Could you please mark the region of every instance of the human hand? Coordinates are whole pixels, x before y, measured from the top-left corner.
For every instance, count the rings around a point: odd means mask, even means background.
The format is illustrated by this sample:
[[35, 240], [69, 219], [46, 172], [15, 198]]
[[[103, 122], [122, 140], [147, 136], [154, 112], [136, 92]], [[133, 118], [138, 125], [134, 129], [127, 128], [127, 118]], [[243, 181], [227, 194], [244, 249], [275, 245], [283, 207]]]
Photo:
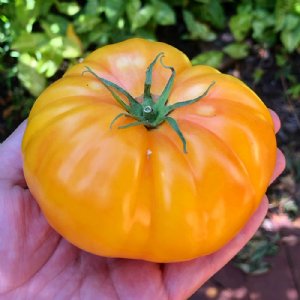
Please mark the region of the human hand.
[[[0, 147], [0, 258], [0, 299], [8, 300], [13, 299], [56, 299], [60, 300], [79, 299], [89, 300], [98, 299], [173, 299], [185, 299], [190, 296], [206, 281], [221, 268], [243, 247], [256, 231], [264, 218], [268, 208], [267, 197], [263, 199], [257, 210], [249, 221], [236, 237], [220, 250], [210, 255], [185, 262], [164, 264], [159, 264], [136, 260], [107, 258], [96, 256], [81, 250], [72, 245], [65, 240], [49, 226], [38, 206], [27, 188], [22, 169], [21, 141], [26, 124], [24, 122]], [[283, 155], [278, 149], [277, 162], [272, 181], [283, 171], [285, 164]], [[277, 132], [280, 126], [279, 118], [271, 111]]]

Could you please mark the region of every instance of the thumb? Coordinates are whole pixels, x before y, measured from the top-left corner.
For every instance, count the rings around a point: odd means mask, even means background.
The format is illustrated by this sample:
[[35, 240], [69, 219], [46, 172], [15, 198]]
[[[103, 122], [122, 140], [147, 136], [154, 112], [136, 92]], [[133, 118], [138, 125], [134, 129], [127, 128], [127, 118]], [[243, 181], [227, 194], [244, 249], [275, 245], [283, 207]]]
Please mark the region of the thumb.
[[10, 181], [12, 185], [21, 184], [25, 184], [23, 173], [23, 162], [21, 148], [22, 140], [26, 126], [27, 121], [23, 121], [17, 128], [0, 146], [0, 180], [5, 180]]

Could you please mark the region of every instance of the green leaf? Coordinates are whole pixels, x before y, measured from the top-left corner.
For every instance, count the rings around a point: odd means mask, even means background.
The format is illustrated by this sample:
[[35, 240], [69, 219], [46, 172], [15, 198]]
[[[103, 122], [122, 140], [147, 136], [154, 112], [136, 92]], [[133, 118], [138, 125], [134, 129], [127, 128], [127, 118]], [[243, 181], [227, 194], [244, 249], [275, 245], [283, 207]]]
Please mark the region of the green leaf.
[[[262, 42], [266, 42], [266, 40], [275, 39], [276, 34], [273, 29], [275, 22], [272, 14], [266, 11], [267, 10], [257, 9], [254, 15], [252, 24], [253, 34], [252, 33], [253, 38]], [[270, 29], [270, 34], [271, 36], [268, 35], [268, 29]]]
[[209, 1], [211, 0], [197, 0], [195, 1], [203, 4], [209, 4]]
[[281, 33], [280, 38], [283, 44], [287, 51], [291, 53], [292, 52], [300, 46], [300, 27], [299, 27], [294, 30], [291, 31], [287, 30], [283, 30]]
[[38, 73], [42, 74], [47, 78], [51, 77], [56, 73], [60, 66], [63, 60], [62, 54], [58, 52], [56, 48], [54, 52], [54, 50], [51, 44], [49, 43], [40, 49], [39, 54], [39, 58], [38, 63], [36, 69]]
[[97, 16], [102, 12], [102, 8], [100, 4], [100, 1], [102, 0], [87, 0], [87, 2], [84, 8], [84, 14], [86, 15], [93, 16]]
[[120, 0], [103, 0], [103, 8], [105, 15], [109, 22], [109, 23], [113, 24], [116, 23], [119, 18], [124, 12], [126, 1]]
[[[41, 25], [46, 32], [49, 33], [50, 38], [53, 35], [57, 36], [58, 35], [64, 35], [67, 29], [67, 27], [69, 23], [68, 19], [65, 17], [57, 15], [49, 14], [46, 19], [41, 21]], [[47, 28], [44, 27], [45, 23], [47, 27]], [[47, 31], [49, 30], [50, 32]]]
[[94, 16], [82, 14], [83, 15], [78, 16], [74, 21], [74, 26], [76, 30], [76, 32], [80, 34], [85, 33], [89, 33], [97, 29], [95, 27], [101, 23], [101, 19], [98, 15]]
[[35, 7], [34, 2], [31, 3], [27, 3], [30, 1], [22, 0], [13, 1], [15, 6], [15, 11], [14, 22], [19, 25], [17, 27], [21, 28], [27, 32], [30, 33], [33, 25], [36, 20], [38, 13], [37, 9]]
[[300, 15], [300, 1], [296, 1], [294, 4], [294, 12]]
[[36, 0], [36, 4], [35, 6], [38, 11], [40, 16], [47, 16], [51, 8], [55, 1], [56, 0], [46, 0], [48, 1], [40, 0]]
[[79, 12], [81, 8], [79, 4], [78, 3], [74, 1], [68, 2], [64, 2], [56, 1], [56, 3], [55, 3], [57, 8], [60, 13], [70, 16], [72, 16]]
[[175, 24], [176, 20], [176, 16], [174, 11], [171, 6], [167, 4], [167, 2], [160, 1], [156, 0], [152, 0], [153, 6], [155, 11], [154, 16], [154, 18], [157, 23], [157, 24], [165, 26], [166, 25], [171, 25]]
[[142, 5], [140, 0], [128, 0], [126, 6], [126, 12], [128, 17], [130, 21], [134, 19], [135, 16], [134, 15], [140, 10], [141, 6]]
[[146, 5], [138, 11], [136, 15], [132, 24], [132, 28], [133, 26], [134, 30], [141, 27], [142, 27], [149, 22], [154, 12], [154, 8], [150, 5]]
[[80, 56], [81, 54], [81, 50], [78, 44], [67, 37], [58, 36], [50, 40], [49, 45], [51, 48], [52, 46], [52, 51], [58, 53], [64, 58], [75, 58]]
[[300, 84], [296, 84], [292, 86], [288, 89], [288, 93], [294, 100], [295, 98], [295, 100], [300, 98]]
[[58, 28], [54, 25], [44, 20], [41, 20], [40, 22], [40, 26], [41, 26], [45, 33], [48, 37], [52, 38], [56, 36], [58, 31], [59, 31], [59, 28]]
[[241, 59], [247, 57], [249, 53], [249, 47], [247, 44], [243, 43], [232, 43], [223, 48], [223, 50], [226, 54], [235, 59]]
[[15, 7], [14, 11], [13, 20], [16, 25], [16, 28], [20, 28], [23, 30], [27, 31], [28, 33], [32, 32], [33, 24], [39, 19], [43, 16], [47, 15], [50, 9], [53, 4], [54, 0], [45, 1], [41, 0], [18, 0], [16, 1], [11, 1], [13, 6], [13, 3]]
[[275, 11], [274, 10], [275, 24], [276, 24], [275, 29], [277, 31], [281, 31], [285, 25], [286, 17], [289, 13], [293, 11], [294, 7], [294, 5], [296, 1], [292, 0], [276, 0]]
[[155, 32], [150, 29], [151, 30], [149, 30], [145, 28], [141, 28], [137, 29], [135, 33], [136, 35], [136, 36], [147, 39], [152, 40], [156, 40], [156, 37]]
[[21, 63], [31, 67], [31, 68], [35, 68], [36, 67], [38, 63], [36, 58], [27, 53], [24, 53], [20, 55], [18, 61]]
[[284, 29], [288, 31], [289, 31], [293, 30], [299, 26], [300, 26], [300, 17], [297, 15], [292, 14], [288, 14], [287, 16], [286, 14], [285, 20]]
[[264, 70], [262, 68], [258, 67], [254, 70], [253, 75], [253, 79], [255, 84], [259, 83], [261, 80], [264, 74]]
[[251, 268], [250, 264], [244, 263], [237, 263], [236, 266], [241, 269], [241, 270], [247, 274], [251, 273]]
[[188, 3], [190, 1], [186, 0], [168, 0], [168, 4], [170, 4], [172, 6], [178, 6], [185, 7]]
[[252, 1], [250, 1], [244, 0], [246, 1], [241, 1], [241, 4], [238, 5], [237, 10], [237, 14], [251, 14], [253, 11], [253, 5]]
[[276, 64], [280, 67], [284, 67], [282, 66], [288, 65], [288, 59], [286, 54], [284, 53], [277, 53], [275, 56]]
[[98, 24], [94, 29], [89, 32], [86, 33], [85, 37], [86, 38], [81, 41], [84, 43], [86, 49], [90, 44], [94, 43], [97, 45], [104, 45], [110, 42], [110, 38], [113, 34], [112, 26], [107, 23], [103, 23], [105, 22]]
[[19, 51], [20, 52], [26, 52], [33, 53], [40, 47], [44, 44], [48, 42], [48, 39], [46, 35], [42, 33], [32, 33], [30, 34], [26, 32], [24, 32], [12, 43], [11, 48]]
[[21, 62], [19, 62], [18, 65], [18, 77], [24, 86], [33, 96], [37, 97], [44, 89], [46, 85], [46, 80], [44, 76], [38, 73], [35, 69], [28, 65]]
[[82, 53], [81, 54], [81, 49], [79, 45], [79, 44], [67, 37], [64, 37], [63, 40], [63, 45], [62, 54], [63, 58], [67, 58], [67, 59], [80, 57]]
[[45, 77], [48, 78], [52, 77], [58, 70], [62, 62], [62, 58], [59, 56], [56, 57], [58, 58], [57, 60], [51, 59], [51, 60], [43, 58], [40, 60], [37, 69], [38, 73], [43, 74], [44, 74]]
[[[283, 203], [283, 205], [284, 211], [289, 213], [298, 214], [296, 213], [300, 210], [299, 209], [297, 205], [293, 199], [286, 199], [288, 200]], [[298, 84], [298, 95], [299, 97], [300, 88], [300, 84]]]
[[126, 11], [129, 21], [130, 19], [131, 25], [131, 30], [133, 33], [137, 29], [144, 26], [144, 25], [148, 23], [152, 16], [154, 12], [154, 8], [150, 5], [145, 5], [145, 6], [141, 8], [141, 2], [138, 0], [129, 0], [126, 6]]
[[230, 18], [229, 25], [231, 31], [234, 37], [237, 41], [241, 41], [245, 39], [251, 28], [252, 22], [253, 17], [252, 14], [246, 13], [242, 13], [233, 16]]
[[216, 39], [216, 35], [207, 25], [200, 22], [196, 20], [192, 13], [184, 9], [183, 14], [183, 18], [189, 33], [188, 38], [196, 40], [198, 39], [206, 41], [212, 41]]
[[222, 51], [212, 50], [211, 51], [207, 51], [198, 55], [191, 60], [193, 61], [191, 61], [193, 65], [207, 65], [211, 66], [215, 68], [219, 68], [221, 65], [223, 60], [224, 54]]
[[220, 2], [219, 0], [212, 0], [208, 1], [203, 5], [199, 6], [198, 10], [202, 20], [211, 24], [215, 27], [219, 29], [224, 29], [224, 28], [226, 24], [226, 19], [223, 7]]
[[52, 51], [56, 52], [61, 53], [61, 52], [63, 48], [63, 38], [62, 36], [59, 36], [55, 37], [49, 41], [49, 45], [52, 49]]

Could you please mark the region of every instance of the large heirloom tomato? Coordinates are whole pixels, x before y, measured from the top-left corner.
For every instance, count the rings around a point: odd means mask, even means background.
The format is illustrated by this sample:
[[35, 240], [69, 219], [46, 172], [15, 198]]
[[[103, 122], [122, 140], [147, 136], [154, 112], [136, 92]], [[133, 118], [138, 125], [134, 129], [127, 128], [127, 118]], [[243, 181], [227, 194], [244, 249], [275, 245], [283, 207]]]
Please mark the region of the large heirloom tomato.
[[255, 93], [239, 80], [207, 66], [193, 66], [184, 54], [170, 45], [139, 39], [132, 39], [101, 48], [92, 53], [82, 62], [68, 70], [62, 78], [47, 88], [36, 101], [30, 114], [22, 146], [25, 178], [31, 191], [51, 226], [71, 243], [89, 252], [103, 256], [142, 259], [157, 262], [171, 262], [187, 260], [214, 252], [223, 246], [238, 233], [258, 206], [266, 190], [275, 165], [276, 145], [273, 123], [269, 111]]

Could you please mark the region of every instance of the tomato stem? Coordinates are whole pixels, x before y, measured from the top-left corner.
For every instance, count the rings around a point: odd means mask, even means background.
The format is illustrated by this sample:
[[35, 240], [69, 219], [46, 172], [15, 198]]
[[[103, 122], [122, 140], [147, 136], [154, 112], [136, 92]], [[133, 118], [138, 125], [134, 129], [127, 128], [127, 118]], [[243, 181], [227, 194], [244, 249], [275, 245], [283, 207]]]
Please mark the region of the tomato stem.
[[[121, 126], [117, 127], [122, 129], [136, 126], [143, 125], [148, 129], [155, 129], [162, 123], [165, 121], [171, 126], [181, 140], [183, 145], [183, 150], [185, 154], [187, 151], [186, 140], [176, 120], [168, 115], [175, 109], [189, 105], [198, 101], [207, 95], [209, 91], [215, 83], [214, 80], [201, 95], [193, 99], [175, 103], [170, 105], [167, 104], [173, 86], [176, 73], [175, 69], [173, 67], [165, 65], [162, 60], [164, 53], [160, 52], [149, 65], [146, 71], [146, 77], [144, 85], [144, 94], [141, 102], [137, 101], [133, 96], [120, 86], [96, 74], [90, 67], [86, 66], [86, 70], [82, 73], [90, 73], [94, 76], [105, 86], [115, 99], [123, 108], [128, 113], [120, 113], [113, 119], [109, 127], [112, 128], [113, 124], [122, 116], [134, 118], [137, 121]], [[154, 101], [151, 92], [154, 65], [159, 61], [164, 68], [169, 69], [171, 73], [170, 77], [162, 93], [158, 98], [157, 101]], [[123, 95], [128, 101], [126, 104], [119, 94]]]

